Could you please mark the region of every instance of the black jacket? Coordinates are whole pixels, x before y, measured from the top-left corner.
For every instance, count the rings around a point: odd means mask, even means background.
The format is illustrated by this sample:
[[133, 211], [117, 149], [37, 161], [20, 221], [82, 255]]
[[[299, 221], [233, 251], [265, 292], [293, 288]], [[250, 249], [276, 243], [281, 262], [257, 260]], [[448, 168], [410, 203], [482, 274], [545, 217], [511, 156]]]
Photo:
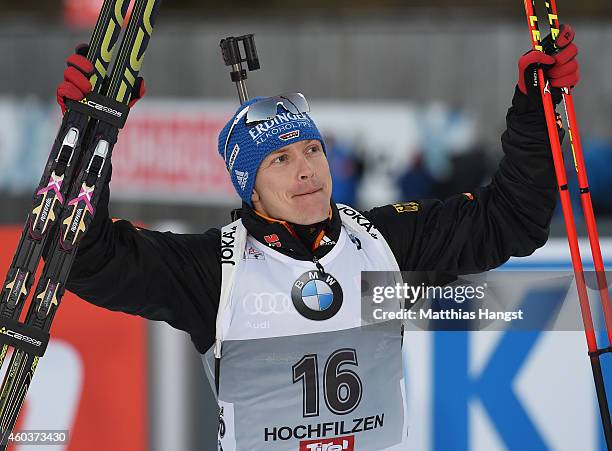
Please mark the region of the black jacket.
[[[512, 256], [527, 256], [546, 242], [557, 193], [554, 171], [545, 121], [539, 102], [522, 95], [517, 89], [507, 116], [507, 129], [501, 137], [504, 156], [490, 184], [467, 194], [459, 194], [444, 200], [418, 200], [408, 205], [398, 204], [379, 207], [362, 213], [380, 232], [389, 244], [402, 270], [442, 270], [463, 273], [484, 271], [500, 265]], [[211, 229], [202, 234], [180, 235], [137, 228], [127, 221], [112, 222], [108, 213], [109, 192], [107, 188], [100, 199], [94, 220], [81, 245], [66, 288], [89, 302], [108, 309], [139, 315], [148, 319], [165, 321], [174, 327], [188, 332], [199, 352], [204, 353], [213, 342], [221, 282], [220, 229]], [[304, 244], [303, 235], [318, 231], [298, 229], [300, 239], [280, 223], [268, 223], [244, 205], [242, 212], [243, 223], [251, 235], [263, 243], [266, 235], [277, 234], [282, 246], [273, 248], [297, 259], [307, 260], [324, 255], [333, 246], [320, 246], [313, 251]], [[334, 203], [330, 220], [318, 225], [334, 242], [340, 232], [340, 220]]]

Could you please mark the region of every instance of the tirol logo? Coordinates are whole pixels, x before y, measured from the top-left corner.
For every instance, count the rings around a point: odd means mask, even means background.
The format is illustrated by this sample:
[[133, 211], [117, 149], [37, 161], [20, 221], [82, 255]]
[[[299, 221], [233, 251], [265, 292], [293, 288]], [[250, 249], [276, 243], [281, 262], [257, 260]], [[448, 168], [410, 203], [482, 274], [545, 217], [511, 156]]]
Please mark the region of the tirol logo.
[[286, 141], [297, 138], [300, 136], [300, 132], [299, 130], [295, 130], [281, 135], [279, 137], [280, 140], [285, 141]]
[[346, 436], [327, 439], [305, 440], [301, 441], [299, 451], [354, 451], [354, 435]]
[[302, 274], [294, 283], [292, 287], [291, 295], [294, 306], [299, 313], [306, 318], [318, 321], [330, 319], [339, 311], [343, 301], [343, 292], [341, 286], [333, 276], [314, 270]]
[[222, 231], [221, 244], [221, 264], [228, 264], [235, 265], [234, 259], [234, 255], [235, 235], [237, 227], [234, 225], [231, 229]]

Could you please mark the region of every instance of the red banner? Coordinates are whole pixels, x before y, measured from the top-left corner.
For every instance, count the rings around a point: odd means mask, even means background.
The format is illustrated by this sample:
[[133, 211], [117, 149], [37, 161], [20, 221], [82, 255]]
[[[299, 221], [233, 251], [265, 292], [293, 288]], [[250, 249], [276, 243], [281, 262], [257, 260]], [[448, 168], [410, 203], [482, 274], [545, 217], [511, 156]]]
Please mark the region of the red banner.
[[[64, 22], [68, 25], [77, 28], [93, 28], [95, 25], [101, 11], [104, 0], [63, 0], [64, 6]], [[125, 20], [128, 20], [133, 8], [134, 3], [130, 3]]]
[[[87, 303], [67, 291], [64, 297], [51, 328], [51, 339], [45, 355], [40, 361], [15, 430], [68, 430], [69, 444], [65, 449], [69, 451], [145, 451], [148, 447], [147, 362], [145, 321], [140, 318], [105, 310]], [[17, 227], [0, 227], [0, 269], [3, 279], [9, 266], [22, 229]], [[15, 446], [10, 448], [17, 451], [21, 447]]]
[[93, 27], [95, 24], [101, 9], [104, 0], [64, 0], [64, 17], [65, 23], [71, 26], [83, 28], [88, 27]]
[[141, 199], [170, 200], [185, 200], [197, 202], [210, 201], [223, 203], [236, 202], [237, 198], [226, 169], [217, 151], [218, 135], [229, 115], [224, 109], [216, 113], [201, 111], [181, 111], [180, 104], [169, 103], [164, 107], [149, 107], [134, 111], [120, 136], [113, 153], [113, 171], [112, 186], [113, 194]]

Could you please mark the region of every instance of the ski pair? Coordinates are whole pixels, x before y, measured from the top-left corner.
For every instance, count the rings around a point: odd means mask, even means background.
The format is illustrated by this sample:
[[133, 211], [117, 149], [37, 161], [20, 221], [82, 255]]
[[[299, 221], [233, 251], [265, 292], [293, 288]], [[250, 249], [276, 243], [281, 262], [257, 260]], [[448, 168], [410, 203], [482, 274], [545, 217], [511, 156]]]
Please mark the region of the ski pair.
[[[65, 114], [38, 187], [33, 196], [34, 201], [0, 295], [0, 367], [4, 361], [10, 345], [14, 350], [0, 390], [0, 450], [6, 449], [10, 435], [15, 424], [40, 357], [44, 354], [49, 338], [50, 327], [65, 290], [65, 285], [80, 242], [93, 218], [100, 193], [107, 179], [112, 151], [129, 112], [128, 104], [152, 33], [161, 0], [136, 0], [114, 64], [110, 73], [109, 69], [131, 0], [104, 0], [102, 8], [89, 44], [87, 58], [93, 63], [94, 72], [90, 79], [93, 90], [81, 102], [67, 101], [68, 110]], [[36, 270], [43, 254], [47, 256], [23, 323], [19, 319], [34, 282]]]
[[[550, 87], [540, 67], [537, 71], [539, 89], [541, 94], [564, 218], [572, 263], [576, 281], [582, 317], [586, 336], [587, 344], [607, 449], [612, 451], [612, 426], [600, 360], [600, 355], [612, 351], [612, 347], [598, 348], [586, 286], [584, 273], [563, 159]], [[590, 195], [588, 182], [576, 117], [571, 87], [563, 87], [562, 92], [568, 130], [579, 187], [581, 202], [589, 240], [609, 343], [612, 346], [612, 309], [593, 208]], [[551, 31], [551, 48], [545, 48], [547, 43], [542, 42], [538, 24], [535, 0], [523, 0], [530, 32], [533, 49], [553, 54], [557, 49], [556, 43], [560, 30], [556, 0], [545, 0], [545, 4]]]

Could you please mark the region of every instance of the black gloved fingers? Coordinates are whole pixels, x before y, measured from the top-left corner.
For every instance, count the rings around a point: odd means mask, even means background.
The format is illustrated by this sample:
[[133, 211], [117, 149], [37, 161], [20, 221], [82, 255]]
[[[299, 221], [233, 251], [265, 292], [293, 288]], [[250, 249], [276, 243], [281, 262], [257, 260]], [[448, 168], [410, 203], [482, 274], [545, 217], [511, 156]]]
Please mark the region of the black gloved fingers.
[[146, 87], [144, 79], [141, 77], [137, 77], [133, 86], [131, 94], [130, 101], [127, 105], [131, 108], [145, 95], [146, 91]]
[[86, 57], [89, 51], [90, 46], [86, 43], [80, 43], [82, 44], [78, 44], [75, 48], [75, 53], [82, 56]]
[[143, 88], [144, 79], [140, 76], [136, 78], [136, 79], [132, 89], [132, 98], [140, 98], [141, 96], [141, 91]]

